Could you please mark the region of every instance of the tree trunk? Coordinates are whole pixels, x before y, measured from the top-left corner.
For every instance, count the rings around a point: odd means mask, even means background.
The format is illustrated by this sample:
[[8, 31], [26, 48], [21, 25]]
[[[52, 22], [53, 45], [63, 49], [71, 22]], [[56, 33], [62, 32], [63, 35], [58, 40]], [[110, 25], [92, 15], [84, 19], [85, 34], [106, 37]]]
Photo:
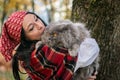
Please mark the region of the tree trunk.
[[120, 80], [120, 46], [120, 0], [73, 0], [72, 12], [72, 16], [71, 19], [76, 22], [76, 21], [80, 21], [85, 23], [87, 28], [90, 30], [91, 30], [91, 34], [97, 41], [99, 45], [100, 49], [100, 56], [101, 58], [100, 62], [100, 66], [99, 73], [97, 77], [97, 80]]
[[7, 0], [4, 0], [3, 5], [3, 10], [2, 14], [1, 23], [3, 24], [6, 14], [6, 6]]
[[53, 5], [53, 0], [49, 0], [49, 3], [51, 7], [50, 12], [50, 18], [49, 22], [55, 21], [54, 20], [55, 9]]
[[34, 0], [31, 0], [32, 6], [32, 11], [35, 12], [35, 7]]

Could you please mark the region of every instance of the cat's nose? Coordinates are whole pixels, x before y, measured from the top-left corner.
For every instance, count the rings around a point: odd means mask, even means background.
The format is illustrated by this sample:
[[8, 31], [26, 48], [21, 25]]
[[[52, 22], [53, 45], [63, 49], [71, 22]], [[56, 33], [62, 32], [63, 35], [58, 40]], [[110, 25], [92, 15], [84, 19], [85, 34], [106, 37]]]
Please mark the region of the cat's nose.
[[49, 38], [49, 40], [52, 40], [52, 38]]

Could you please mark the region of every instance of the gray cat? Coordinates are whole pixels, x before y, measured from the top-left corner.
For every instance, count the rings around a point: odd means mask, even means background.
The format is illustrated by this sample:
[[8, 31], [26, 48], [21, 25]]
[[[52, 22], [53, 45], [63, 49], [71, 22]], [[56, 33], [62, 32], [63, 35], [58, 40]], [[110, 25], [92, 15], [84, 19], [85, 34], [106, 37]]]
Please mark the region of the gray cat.
[[[83, 42], [85, 38], [90, 38], [91, 36], [90, 37], [90, 32], [86, 29], [84, 24], [82, 23], [74, 23], [68, 20], [62, 20], [64, 21], [53, 22], [49, 24], [41, 37], [41, 41], [40, 41], [36, 44], [36, 48], [37, 47], [42, 44], [44, 43], [48, 45], [50, 47], [62, 47], [67, 48], [70, 55], [74, 57], [77, 56], [78, 51], [77, 53], [79, 47], [80, 47], [81, 42]], [[98, 62], [99, 59], [97, 58], [92, 64], [84, 68], [79, 68], [75, 73], [73, 79], [76, 80], [86, 80], [88, 76], [92, 76], [91, 75], [94, 71], [98, 70], [99, 65]]]

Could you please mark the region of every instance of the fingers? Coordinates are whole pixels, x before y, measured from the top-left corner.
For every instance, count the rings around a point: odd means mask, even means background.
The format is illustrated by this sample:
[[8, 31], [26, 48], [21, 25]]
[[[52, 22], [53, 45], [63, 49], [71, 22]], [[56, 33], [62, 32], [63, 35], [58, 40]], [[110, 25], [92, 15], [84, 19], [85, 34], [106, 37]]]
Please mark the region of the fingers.
[[96, 79], [96, 76], [90, 76], [89, 79]]
[[96, 78], [96, 76], [91, 76], [86, 80], [95, 80]]
[[96, 78], [97, 73], [98, 74], [97, 70], [92, 77], [91, 75], [87, 80], [95, 80]]
[[94, 74], [95, 75], [99, 74], [98, 73], [97, 70]]

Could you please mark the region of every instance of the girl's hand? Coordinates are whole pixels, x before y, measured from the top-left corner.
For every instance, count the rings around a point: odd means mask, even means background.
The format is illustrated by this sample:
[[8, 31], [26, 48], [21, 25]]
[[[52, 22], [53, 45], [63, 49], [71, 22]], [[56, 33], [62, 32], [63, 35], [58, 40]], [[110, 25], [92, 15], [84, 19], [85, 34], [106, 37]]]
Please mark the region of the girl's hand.
[[91, 76], [86, 80], [95, 80], [96, 78], [97, 72], [95, 72], [93, 76]]

